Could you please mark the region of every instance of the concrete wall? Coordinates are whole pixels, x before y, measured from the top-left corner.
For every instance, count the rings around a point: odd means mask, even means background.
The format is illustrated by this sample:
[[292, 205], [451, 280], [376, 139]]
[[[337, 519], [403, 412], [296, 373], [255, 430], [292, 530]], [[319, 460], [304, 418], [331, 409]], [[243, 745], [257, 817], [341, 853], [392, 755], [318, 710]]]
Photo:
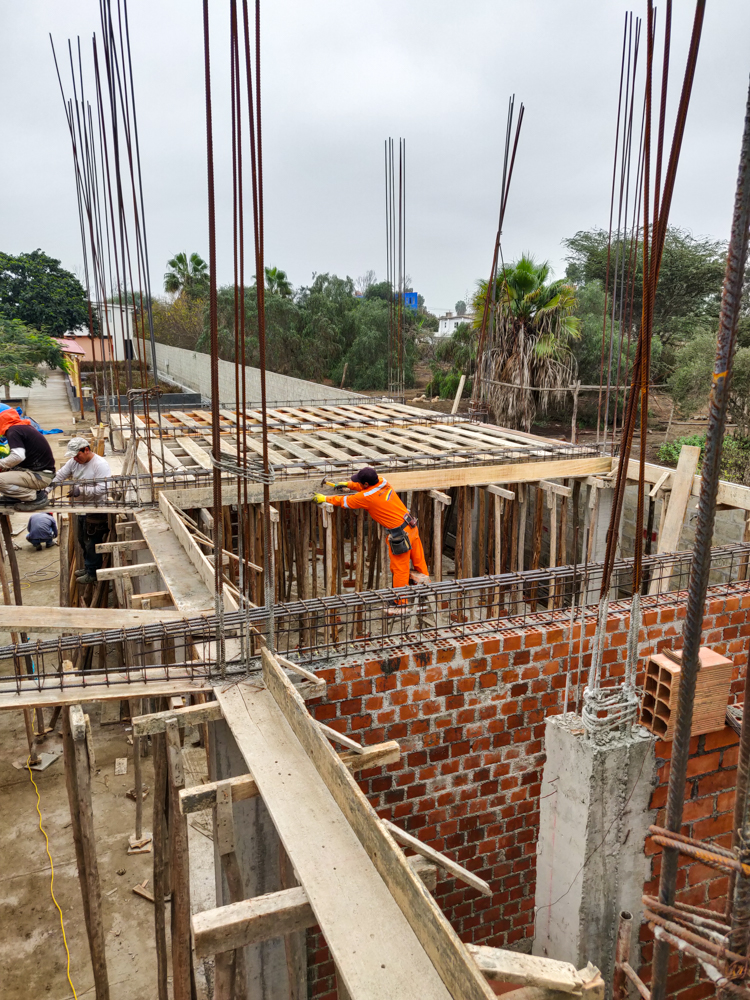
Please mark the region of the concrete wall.
[[[157, 367], [160, 374], [188, 389], [199, 392], [206, 400], [211, 398], [210, 365], [209, 355], [157, 343]], [[266, 373], [267, 398], [269, 402], [310, 402], [354, 398], [355, 394], [329, 386], [271, 372]], [[219, 360], [219, 384], [220, 402], [235, 405], [235, 364]], [[255, 368], [246, 368], [246, 398], [249, 405], [260, 402], [260, 371]], [[151, 354], [149, 345], [147, 360], [151, 366]]]
[[[307, 703], [316, 718], [367, 745], [395, 738], [403, 749], [400, 762], [362, 773], [358, 783], [377, 812], [460, 862], [491, 884], [493, 897], [484, 897], [439, 871], [435, 897], [463, 941], [531, 951], [536, 925], [537, 845], [540, 833], [541, 784], [546, 751], [545, 727], [548, 717], [560, 714], [568, 671], [576, 689], [580, 626], [574, 628], [572, 667], [569, 658], [568, 614], [560, 611], [557, 624], [535, 624], [488, 634], [469, 624], [462, 638], [426, 638], [420, 647], [342, 658], [316, 671], [329, 683], [326, 699]], [[736, 784], [738, 737], [726, 728], [692, 740], [684, 832], [727, 845], [731, 836], [733, 793]], [[622, 801], [638, 786], [620, 822], [634, 827], [628, 841], [628, 878], [631, 890], [645, 871], [645, 892], [655, 893], [660, 853], [649, 841], [645, 845], [627, 811], [637, 804], [642, 823], [657, 809], [657, 824], [662, 822], [672, 744], [655, 741], [655, 768], [647, 762], [616, 790]], [[744, 583], [707, 594], [703, 642], [735, 661], [731, 700], [742, 700], [750, 630], [750, 593]], [[679, 645], [685, 599], [668, 606], [645, 597], [640, 649], [642, 661], [652, 652]], [[720, 873], [682, 858], [677, 898], [696, 905], [720, 909], [728, 880]], [[623, 678], [630, 602], [611, 603], [609, 610], [604, 668], [604, 684]], [[308, 933], [310, 998], [330, 998], [335, 990], [335, 969], [319, 933]], [[668, 995], [679, 1000], [696, 1000], [700, 975], [691, 960], [681, 958], [669, 980]], [[634, 932], [633, 966], [638, 968], [640, 948], [650, 962], [651, 937], [646, 927]], [[589, 623], [584, 640], [583, 675], [587, 674], [595, 624]], [[565, 868], [569, 884], [575, 881], [576, 865]], [[553, 903], [552, 922], [565, 902]]]

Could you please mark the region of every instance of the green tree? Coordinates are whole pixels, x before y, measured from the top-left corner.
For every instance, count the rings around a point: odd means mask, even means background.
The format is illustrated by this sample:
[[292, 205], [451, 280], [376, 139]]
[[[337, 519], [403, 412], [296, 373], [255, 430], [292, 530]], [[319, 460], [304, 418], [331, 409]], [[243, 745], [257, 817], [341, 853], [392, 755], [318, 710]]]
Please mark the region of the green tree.
[[167, 262], [168, 269], [164, 276], [164, 287], [166, 292], [173, 294], [184, 294], [191, 298], [207, 298], [209, 291], [209, 273], [207, 264], [198, 253], [194, 252], [189, 256], [184, 252], [179, 252]]
[[466, 301], [460, 300], [455, 303], [455, 310], [457, 316], [464, 316], [467, 310]]
[[276, 267], [265, 267], [266, 290], [272, 295], [278, 295], [284, 298], [292, 298], [293, 294], [293, 288], [288, 279], [286, 272]]
[[51, 258], [38, 249], [30, 253], [14, 256], [0, 252], [0, 316], [10, 320], [16, 319], [27, 325], [55, 336], [63, 336], [70, 331], [89, 324], [88, 302], [84, 288], [75, 276], [61, 267], [60, 261]]
[[[524, 255], [516, 262], [504, 268], [497, 276], [483, 356], [481, 360], [484, 397], [497, 422], [503, 426], [530, 429], [539, 406], [545, 412], [553, 394], [562, 402], [563, 392], [534, 392], [535, 389], [557, 389], [570, 385], [576, 374], [576, 364], [571, 345], [579, 338], [579, 323], [574, 314], [576, 302], [575, 288], [563, 280], [547, 283], [551, 269], [546, 262], [536, 263], [533, 258]], [[475, 327], [481, 327], [488, 286], [488, 281], [480, 281], [474, 300]]]
[[[720, 241], [694, 238], [688, 231], [669, 226], [666, 237], [654, 307], [654, 334], [665, 347], [678, 345], [698, 330], [712, 328], [718, 315], [726, 258], [726, 244]], [[603, 288], [607, 277], [608, 234], [602, 229], [582, 231], [564, 242], [568, 249], [566, 277], [579, 286], [597, 279]], [[614, 235], [611, 243], [608, 294], [612, 294], [615, 281], [615, 260], [620, 262], [617, 272], [618, 290], [621, 282], [621, 262], [630, 260], [630, 243]], [[637, 331], [640, 326], [642, 302], [642, 244], [638, 246], [632, 313], [633, 328]], [[631, 312], [628, 302], [627, 313]]]
[[42, 333], [27, 326], [17, 319], [10, 320], [0, 316], [0, 385], [5, 386], [5, 397], [10, 396], [10, 383], [22, 386], [31, 386], [34, 381], [39, 381], [46, 385], [47, 375], [39, 366], [45, 364], [51, 368], [67, 369], [67, 363], [57, 340], [47, 334]]
[[[699, 334], [686, 343], [677, 355], [677, 364], [669, 382], [670, 388], [674, 401], [682, 410], [699, 409], [705, 404], [711, 389], [716, 349], [716, 334]], [[730, 421], [737, 424], [740, 434], [745, 437], [750, 436], [750, 345], [737, 348], [733, 361], [728, 404]]]

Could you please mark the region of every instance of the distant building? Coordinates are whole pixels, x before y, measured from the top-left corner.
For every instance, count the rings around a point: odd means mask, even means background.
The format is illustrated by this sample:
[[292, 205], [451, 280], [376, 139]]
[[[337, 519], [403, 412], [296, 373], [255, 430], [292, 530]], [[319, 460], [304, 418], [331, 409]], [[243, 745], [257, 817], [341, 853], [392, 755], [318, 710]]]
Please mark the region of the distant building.
[[451, 336], [460, 323], [467, 323], [471, 324], [473, 321], [473, 316], [468, 313], [461, 316], [455, 314], [449, 311], [444, 315], [439, 318], [439, 323], [438, 330], [436, 334], [437, 337], [444, 337]]
[[[102, 353], [106, 360], [113, 359], [120, 361], [135, 357], [132, 341], [134, 333], [134, 317], [132, 308], [124, 305], [121, 311], [119, 304], [107, 303], [92, 303], [92, 307], [98, 316], [102, 335], [93, 342], [87, 325], [65, 334], [69, 338], [75, 340], [84, 351], [86, 361], [102, 361]], [[138, 329], [139, 338], [143, 336], [142, 330]]]

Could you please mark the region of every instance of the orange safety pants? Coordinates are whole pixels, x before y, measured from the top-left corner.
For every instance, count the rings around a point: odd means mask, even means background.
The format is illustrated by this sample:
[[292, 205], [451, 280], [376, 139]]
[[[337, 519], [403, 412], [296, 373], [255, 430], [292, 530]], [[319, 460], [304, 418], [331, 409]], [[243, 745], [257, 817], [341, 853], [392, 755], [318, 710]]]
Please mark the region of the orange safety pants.
[[390, 566], [393, 578], [392, 585], [395, 588], [409, 585], [410, 563], [418, 572], [429, 575], [422, 544], [419, 534], [418, 528], [405, 525], [405, 531], [411, 543], [411, 548], [408, 552], [397, 555], [393, 554], [390, 547], [390, 536], [388, 536], [388, 545]]

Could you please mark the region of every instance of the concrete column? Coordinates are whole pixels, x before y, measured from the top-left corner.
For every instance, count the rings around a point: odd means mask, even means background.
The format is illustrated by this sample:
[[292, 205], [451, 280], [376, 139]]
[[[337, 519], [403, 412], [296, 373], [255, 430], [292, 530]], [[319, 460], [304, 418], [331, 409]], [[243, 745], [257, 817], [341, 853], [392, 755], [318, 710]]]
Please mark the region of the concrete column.
[[[618, 914], [623, 908], [634, 914], [634, 926], [640, 926], [642, 887], [649, 877], [649, 860], [643, 852], [648, 825], [655, 820], [655, 812], [648, 809], [655, 772], [654, 742], [650, 734], [638, 727], [630, 738], [614, 737], [604, 745], [587, 740], [579, 716], [553, 716], [546, 721], [545, 742], [546, 756], [541, 791], [539, 838], [537, 847], [536, 920], [533, 954], [571, 962], [579, 969], [591, 960], [601, 971], [606, 984], [612, 981]], [[631, 964], [638, 969], [638, 955], [633, 954]], [[638, 952], [639, 944], [635, 934], [634, 952]]]
[[[279, 839], [262, 799], [256, 797], [233, 805], [236, 851], [244, 883], [247, 898], [282, 889], [279, 867]], [[247, 973], [247, 1000], [287, 1000], [290, 995], [284, 939], [278, 939], [244, 948]], [[209, 725], [209, 780], [219, 780], [247, 773], [247, 768], [228, 725], [222, 720]], [[222, 873], [219, 855], [215, 848], [214, 853], [216, 877], [216, 906], [229, 903], [228, 887]]]

